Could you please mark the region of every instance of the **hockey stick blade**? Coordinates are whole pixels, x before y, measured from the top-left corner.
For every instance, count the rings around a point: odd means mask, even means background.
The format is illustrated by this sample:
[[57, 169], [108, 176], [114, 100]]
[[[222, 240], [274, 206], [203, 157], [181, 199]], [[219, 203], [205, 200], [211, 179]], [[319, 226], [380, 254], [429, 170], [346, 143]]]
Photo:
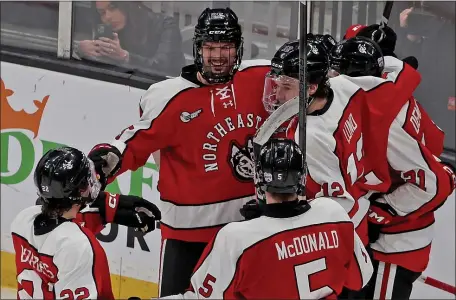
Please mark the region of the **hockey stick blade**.
[[419, 277], [419, 281], [426, 284], [438, 289], [445, 291], [454, 295], [456, 295], [456, 287], [438, 280], [428, 276], [422, 275]]
[[278, 128], [286, 121], [296, 115], [299, 111], [299, 97], [294, 97], [279, 107], [269, 116], [258, 130], [255, 135], [253, 141], [254, 145], [261, 147], [268, 141]]

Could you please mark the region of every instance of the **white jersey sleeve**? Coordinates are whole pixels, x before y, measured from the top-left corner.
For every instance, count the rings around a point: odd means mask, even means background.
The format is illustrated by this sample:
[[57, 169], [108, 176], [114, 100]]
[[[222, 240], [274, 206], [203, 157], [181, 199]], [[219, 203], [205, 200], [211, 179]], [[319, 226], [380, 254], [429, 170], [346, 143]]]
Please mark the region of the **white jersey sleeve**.
[[80, 239], [74, 240], [67, 239], [63, 243], [67, 243], [67, 245], [62, 245], [61, 250], [56, 253], [54, 257], [54, 262], [58, 269], [58, 276], [59, 280], [55, 283], [54, 290], [57, 299], [68, 299], [74, 295], [74, 299], [97, 299], [98, 296], [97, 287], [94, 276], [94, 255], [90, 243], [81, 243]]
[[359, 290], [365, 286], [369, 281], [373, 273], [373, 266], [370, 258], [361, 240], [358, 235], [354, 232], [355, 237], [354, 242], [354, 254], [353, 259], [349, 266], [349, 276], [348, 276], [344, 286], [352, 290]]
[[419, 127], [419, 119], [416, 115], [412, 115], [408, 120], [407, 116], [408, 102], [402, 109], [391, 126], [389, 132], [387, 154], [387, 158], [390, 165], [401, 177], [406, 182], [388, 194], [384, 195], [384, 199], [400, 216], [417, 217], [434, 210], [441, 206], [453, 190], [452, 174], [441, 164], [439, 159], [433, 155], [425, 145], [412, 137], [406, 130], [408, 128], [414, 128]]

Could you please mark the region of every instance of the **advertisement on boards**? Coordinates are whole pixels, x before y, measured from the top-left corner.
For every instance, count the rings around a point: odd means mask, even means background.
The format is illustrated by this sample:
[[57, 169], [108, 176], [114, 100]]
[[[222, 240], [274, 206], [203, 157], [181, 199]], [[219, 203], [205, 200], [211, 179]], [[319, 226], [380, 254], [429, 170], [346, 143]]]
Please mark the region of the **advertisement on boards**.
[[[10, 231], [10, 225], [15, 216], [23, 209], [35, 203], [37, 196], [33, 181], [34, 168], [41, 156], [49, 150], [64, 145], [75, 147], [86, 153], [97, 143], [109, 142], [124, 128], [129, 126], [138, 119], [140, 100], [145, 91], [127, 86], [109, 83], [5, 62], [1, 62], [1, 164], [1, 218], [2, 286], [16, 288], [13, 248]], [[144, 236], [123, 226], [107, 225], [105, 229], [97, 236], [105, 250], [109, 261], [115, 296], [121, 298], [132, 296], [152, 297], [156, 295], [158, 276], [160, 244], [160, 231], [156, 230]], [[155, 203], [159, 196], [156, 188], [158, 177], [157, 168], [152, 157], [146, 165], [134, 172], [126, 172], [107, 187], [109, 192], [139, 195]]]

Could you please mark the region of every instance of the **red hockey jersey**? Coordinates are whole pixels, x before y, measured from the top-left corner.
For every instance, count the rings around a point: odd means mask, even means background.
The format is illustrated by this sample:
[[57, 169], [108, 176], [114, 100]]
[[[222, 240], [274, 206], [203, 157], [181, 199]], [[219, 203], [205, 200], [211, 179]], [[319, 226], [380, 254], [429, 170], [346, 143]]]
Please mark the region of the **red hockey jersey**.
[[203, 253], [191, 279], [191, 288], [184, 294], [166, 297], [162, 299], [194, 299], [198, 298], [221, 299], [335, 299], [344, 287], [357, 291], [367, 284], [373, 272], [373, 267], [364, 246], [355, 232], [353, 224], [347, 214], [341, 206], [329, 198], [319, 198], [310, 202], [310, 209], [300, 214], [289, 217], [280, 217], [268, 215], [248, 221], [231, 223], [222, 228]]
[[251, 156], [253, 149], [252, 137], [268, 115], [262, 103], [262, 95], [265, 75], [269, 70], [269, 61], [262, 60], [244, 61], [231, 82], [224, 84], [203, 86], [196, 79], [196, 68], [192, 66], [185, 67], [180, 77], [163, 81], [152, 85], [141, 100], [142, 117], [138, 122], [124, 130], [112, 144], [118, 148], [123, 155], [122, 167], [116, 176], [127, 170], [134, 170], [144, 165], [151, 154], [160, 149], [160, 164], [158, 188], [160, 195], [159, 207], [162, 212], [161, 229], [163, 239], [174, 239], [198, 242], [209, 242], [216, 232], [225, 224], [243, 219], [239, 211], [244, 204], [255, 197], [255, 188], [253, 182], [254, 165]]
[[[104, 250], [94, 235], [104, 227], [97, 209], [88, 208], [79, 214], [77, 219], [73, 221], [63, 221], [58, 224], [46, 224], [49, 220], [41, 217], [41, 206], [37, 205], [25, 209], [17, 215], [11, 225], [11, 230], [16, 257], [16, 263], [18, 286], [17, 299], [114, 299], [112, 291], [108, 261]], [[41, 233], [34, 230], [36, 221], [48, 229]]]

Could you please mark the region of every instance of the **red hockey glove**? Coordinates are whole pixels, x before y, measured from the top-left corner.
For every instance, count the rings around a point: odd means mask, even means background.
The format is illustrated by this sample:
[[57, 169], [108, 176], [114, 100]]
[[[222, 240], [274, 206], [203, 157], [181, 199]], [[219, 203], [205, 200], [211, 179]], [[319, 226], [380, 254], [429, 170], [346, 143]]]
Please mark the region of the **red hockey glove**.
[[121, 164], [122, 156], [119, 150], [115, 147], [109, 144], [98, 144], [92, 148], [87, 157], [92, 160], [95, 166], [95, 170], [100, 177], [99, 180], [102, 185], [103, 190], [106, 186], [107, 182], [107, 178], [114, 175], [120, 168]]
[[393, 221], [393, 220], [397, 215], [396, 211], [388, 204], [382, 199], [381, 198], [374, 201], [371, 201], [368, 214], [368, 222], [379, 225], [385, 225]]
[[154, 230], [156, 222], [161, 219], [161, 212], [154, 204], [140, 197], [135, 196], [112, 194], [104, 192], [100, 194], [100, 196], [97, 201], [101, 217], [102, 217], [105, 223], [114, 223], [125, 226], [135, 228], [136, 231], [140, 230], [144, 233], [146, 233]]

